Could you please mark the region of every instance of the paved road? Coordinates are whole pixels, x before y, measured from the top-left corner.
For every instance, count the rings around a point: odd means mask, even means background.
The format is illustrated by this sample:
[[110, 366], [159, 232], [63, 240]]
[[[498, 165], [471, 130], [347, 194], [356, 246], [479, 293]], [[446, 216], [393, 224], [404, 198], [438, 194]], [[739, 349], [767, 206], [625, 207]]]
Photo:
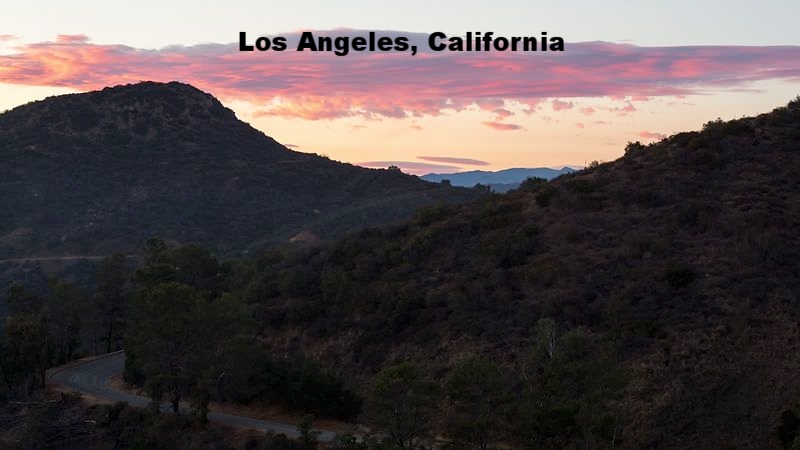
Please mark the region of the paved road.
[[[122, 372], [124, 368], [125, 356], [123, 352], [115, 352], [91, 360], [73, 363], [52, 370], [49, 375], [50, 380], [61, 385], [101, 399], [113, 401], [123, 401], [132, 406], [147, 407], [150, 402], [148, 398], [117, 390], [112, 387], [109, 382], [111, 377]], [[219, 412], [211, 411], [208, 416], [209, 420], [223, 425], [282, 433], [290, 437], [299, 437], [296, 425], [267, 421]], [[336, 434], [328, 431], [322, 431], [319, 437], [320, 441], [331, 441]], [[171, 411], [171, 405], [165, 402], [161, 406], [161, 411]], [[181, 410], [188, 412], [188, 407], [182, 405]]]

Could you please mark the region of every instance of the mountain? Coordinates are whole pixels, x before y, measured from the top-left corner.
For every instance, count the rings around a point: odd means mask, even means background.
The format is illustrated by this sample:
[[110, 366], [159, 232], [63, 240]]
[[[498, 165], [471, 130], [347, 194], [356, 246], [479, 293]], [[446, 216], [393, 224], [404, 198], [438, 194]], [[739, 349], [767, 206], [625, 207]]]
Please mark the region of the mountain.
[[[303, 351], [349, 379], [368, 387], [370, 375], [392, 364], [412, 360], [443, 380], [459, 359], [475, 353], [503, 365], [511, 381], [505, 387], [513, 399], [540, 398], [533, 406], [552, 399], [535, 396], [564, 378], [552, 374], [548, 384], [525, 384], [534, 377], [545, 379], [562, 351], [583, 356], [563, 370], [578, 370], [581, 362], [616, 354], [630, 378], [619, 397], [607, 397], [618, 413], [604, 415], [605, 426], [588, 421], [604, 391], [606, 369], [587, 369], [588, 384], [570, 384], [556, 398], [589, 391], [546, 416], [535, 416], [530, 423], [563, 431], [548, 437], [577, 436], [569, 445], [588, 447], [587, 436], [606, 443], [591, 448], [665, 449], [778, 448], [800, 435], [798, 423], [800, 347], [800, 192], [800, 96], [786, 106], [756, 117], [708, 122], [701, 131], [678, 133], [654, 145], [629, 144], [622, 158], [473, 204], [423, 209], [405, 224], [370, 229], [296, 256], [265, 255], [253, 264], [257, 273], [244, 297], [262, 309], [261, 331], [277, 353]], [[594, 345], [576, 344], [575, 332]]]
[[560, 170], [548, 168], [514, 168], [501, 170], [496, 172], [479, 170], [455, 173], [443, 174], [432, 173], [421, 176], [422, 180], [438, 183], [444, 180], [449, 180], [453, 186], [472, 187], [477, 184], [488, 185], [496, 192], [506, 192], [509, 190], [517, 188], [521, 182], [528, 178], [535, 177], [542, 178], [548, 180], [555, 178], [561, 175], [574, 172], [576, 170], [569, 167], [564, 167]]
[[187, 84], [144, 82], [93, 92], [53, 97], [21, 106], [0, 114], [0, 259], [48, 255], [90, 255], [116, 252], [135, 253], [148, 238], [155, 236], [174, 241], [198, 243], [223, 255], [237, 255], [269, 243], [285, 241], [302, 232], [307, 236], [327, 238], [355, 229], [405, 218], [422, 205], [468, 201], [480, 195], [470, 190], [434, 185], [396, 171], [366, 169], [330, 160], [321, 156], [292, 151], [242, 121], [213, 97]]

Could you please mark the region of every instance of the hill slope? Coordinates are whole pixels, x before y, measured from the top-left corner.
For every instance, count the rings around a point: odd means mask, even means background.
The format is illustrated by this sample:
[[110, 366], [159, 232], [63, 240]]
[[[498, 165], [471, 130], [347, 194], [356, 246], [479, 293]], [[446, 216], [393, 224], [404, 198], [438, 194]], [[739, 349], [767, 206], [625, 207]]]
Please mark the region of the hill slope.
[[212, 96], [185, 84], [145, 82], [87, 93], [54, 97], [19, 107], [0, 115], [0, 236], [0, 259], [40, 255], [87, 254], [135, 251], [148, 237], [157, 236], [182, 242], [196, 242], [228, 256], [266, 242], [286, 240], [306, 228], [323, 237], [408, 216], [415, 208], [429, 203], [463, 201], [475, 198], [476, 192], [433, 185], [397, 172], [365, 169], [290, 150], [241, 121]]
[[771, 113], [730, 122], [709, 122], [701, 132], [680, 133], [650, 147], [631, 143], [621, 159], [473, 205], [426, 209], [405, 225], [372, 229], [299, 257], [267, 255], [255, 264], [262, 274], [243, 294], [251, 303], [263, 305], [263, 325], [276, 350], [311, 353], [351, 379], [364, 381], [381, 366], [404, 360], [424, 361], [445, 371], [460, 354], [479, 353], [518, 370], [535, 344], [537, 320], [552, 316], [563, 330], [584, 327], [593, 338], [618, 342], [624, 362], [633, 375], [623, 398], [624, 430], [620, 443], [625, 448], [780, 448], [774, 433], [783, 412], [800, 404], [800, 386], [795, 382], [800, 369], [800, 246], [800, 98]]

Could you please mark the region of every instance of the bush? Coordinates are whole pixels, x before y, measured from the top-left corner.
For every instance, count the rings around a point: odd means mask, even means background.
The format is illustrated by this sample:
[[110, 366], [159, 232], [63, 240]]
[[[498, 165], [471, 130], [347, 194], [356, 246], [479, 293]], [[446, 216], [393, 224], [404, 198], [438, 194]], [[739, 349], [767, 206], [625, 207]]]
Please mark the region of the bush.
[[565, 183], [567, 187], [571, 190], [576, 193], [583, 194], [587, 194], [595, 191], [595, 185], [590, 181], [584, 178], [576, 178]]
[[448, 216], [448, 208], [444, 206], [426, 206], [419, 209], [412, 220], [414, 224], [424, 227], [438, 221], [442, 220]]
[[536, 190], [547, 183], [546, 179], [538, 177], [528, 177], [520, 184], [519, 189], [522, 190], [529, 190], [531, 191]]
[[546, 207], [550, 205], [551, 200], [558, 190], [552, 185], [548, 183], [538, 190], [535, 196], [535, 200], [537, 204], [541, 207]]
[[674, 262], [670, 262], [666, 267], [664, 273], [664, 279], [671, 288], [678, 289], [689, 286], [695, 279], [695, 273], [693, 269], [686, 265]]
[[783, 448], [787, 449], [794, 448], [793, 445], [797, 440], [797, 439], [800, 434], [800, 418], [791, 410], [785, 410], [781, 415], [781, 422], [776, 431], [777, 436], [780, 441]]
[[646, 146], [639, 141], [633, 142], [628, 142], [624, 150], [625, 155], [633, 155], [641, 152], [645, 150]]

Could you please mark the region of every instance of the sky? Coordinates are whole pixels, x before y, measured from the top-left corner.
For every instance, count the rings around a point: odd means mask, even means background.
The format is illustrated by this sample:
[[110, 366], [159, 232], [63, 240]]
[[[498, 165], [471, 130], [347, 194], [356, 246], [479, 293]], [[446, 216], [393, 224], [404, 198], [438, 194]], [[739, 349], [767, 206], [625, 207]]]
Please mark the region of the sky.
[[[608, 161], [620, 157], [627, 141], [653, 142], [676, 132], [699, 129], [705, 121], [764, 113], [800, 95], [800, 37], [795, 23], [800, 11], [797, 1], [638, 1], [502, 2], [407, 0], [402, 2], [328, 1], [283, 2], [137, 1], [47, 1], [18, 2], [4, 8], [0, 21], [0, 111], [52, 95], [86, 91], [144, 80], [188, 82], [218, 97], [242, 119], [291, 148], [369, 167], [399, 166], [411, 174], [528, 167], [582, 166], [592, 161]], [[433, 52], [427, 45], [429, 34], [443, 31], [448, 37], [490, 31], [497, 37], [556, 36], [564, 39], [564, 51]], [[380, 36], [405, 37], [420, 50], [415, 56], [408, 52], [354, 52], [341, 57], [328, 52], [294, 51], [302, 31], [335, 37]], [[288, 51], [239, 52], [239, 32], [246, 32], [250, 42], [259, 36], [287, 38]]]

